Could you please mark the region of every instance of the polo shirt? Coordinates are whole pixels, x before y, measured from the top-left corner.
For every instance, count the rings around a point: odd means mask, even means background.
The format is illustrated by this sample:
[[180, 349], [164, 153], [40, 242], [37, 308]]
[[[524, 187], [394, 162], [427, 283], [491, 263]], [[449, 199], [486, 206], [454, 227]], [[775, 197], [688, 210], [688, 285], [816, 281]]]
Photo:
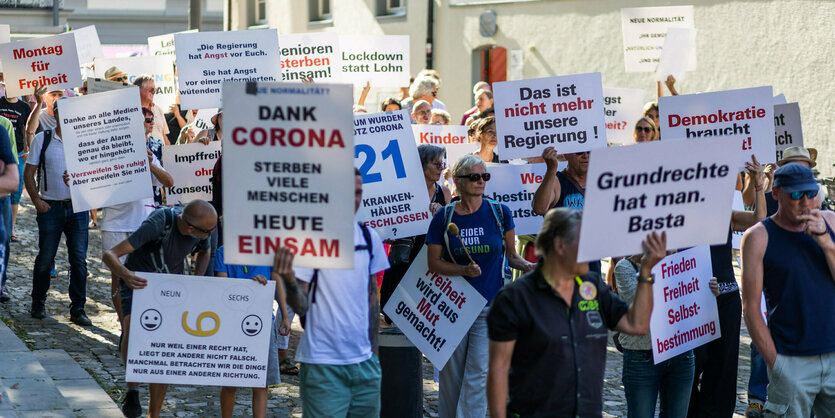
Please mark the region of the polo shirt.
[[597, 291], [593, 299], [585, 300], [579, 295], [579, 285], [575, 285], [571, 305], [567, 306], [564, 300], [544, 279], [541, 261], [536, 268], [502, 289], [495, 298], [487, 319], [489, 340], [503, 342], [515, 340], [509, 376], [508, 415], [531, 416], [561, 416], [600, 417], [602, 413], [602, 397], [604, 370], [606, 361], [607, 329], [613, 329], [628, 309], [628, 305], [618, 296], [609, 290], [599, 273], [594, 272], [581, 276], [579, 280], [591, 282]]

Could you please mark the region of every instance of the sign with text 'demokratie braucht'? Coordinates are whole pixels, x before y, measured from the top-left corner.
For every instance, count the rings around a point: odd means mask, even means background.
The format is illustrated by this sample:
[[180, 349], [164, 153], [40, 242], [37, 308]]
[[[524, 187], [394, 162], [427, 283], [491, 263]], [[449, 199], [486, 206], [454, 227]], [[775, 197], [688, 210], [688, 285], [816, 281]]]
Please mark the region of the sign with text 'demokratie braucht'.
[[224, 86], [224, 118], [222, 187], [223, 191], [225, 256], [230, 264], [255, 265], [272, 265], [273, 255], [277, 247], [287, 247], [295, 253], [294, 266], [317, 268], [353, 268], [354, 251], [353, 234], [355, 191], [352, 102], [353, 98], [351, 85], [226, 82]]
[[586, 186], [585, 202], [579, 240], [578, 261], [588, 261], [608, 257], [634, 255], [642, 252], [641, 241], [652, 231], [667, 231], [667, 249], [723, 243], [727, 240], [736, 174], [741, 150], [734, 138], [713, 138], [696, 141], [656, 141], [596, 150], [591, 153]]

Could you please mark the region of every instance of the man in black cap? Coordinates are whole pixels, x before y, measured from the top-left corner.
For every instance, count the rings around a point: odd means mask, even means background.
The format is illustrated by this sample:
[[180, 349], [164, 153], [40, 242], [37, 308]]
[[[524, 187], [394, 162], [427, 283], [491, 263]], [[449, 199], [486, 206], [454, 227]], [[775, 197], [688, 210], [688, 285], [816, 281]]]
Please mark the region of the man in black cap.
[[[753, 341], [768, 366], [769, 383], [764, 411], [767, 416], [808, 416], [811, 409], [818, 416], [830, 416], [835, 409], [835, 342], [835, 263], [835, 235], [831, 227], [835, 222], [835, 212], [820, 210], [816, 199], [819, 189], [811, 169], [801, 164], [788, 164], [775, 171], [773, 193], [778, 203], [777, 213], [746, 231], [742, 241], [744, 318]], [[761, 293], [765, 294], [768, 324], [763, 320], [760, 303]]]

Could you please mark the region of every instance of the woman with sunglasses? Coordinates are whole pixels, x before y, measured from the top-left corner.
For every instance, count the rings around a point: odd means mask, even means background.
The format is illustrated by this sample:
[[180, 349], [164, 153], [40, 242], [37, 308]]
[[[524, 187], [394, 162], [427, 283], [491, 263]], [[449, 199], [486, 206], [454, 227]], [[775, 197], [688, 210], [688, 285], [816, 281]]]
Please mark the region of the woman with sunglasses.
[[660, 140], [658, 136], [656, 126], [652, 119], [648, 117], [642, 117], [636, 122], [633, 134], [633, 138], [636, 143], [647, 142], [656, 140]]
[[[486, 163], [476, 155], [465, 155], [453, 164], [452, 173], [459, 199], [435, 213], [426, 236], [429, 270], [445, 276], [462, 276], [487, 300], [487, 304], [463, 338], [447, 363], [440, 372], [439, 417], [472, 416], [485, 416], [487, 411], [486, 384], [488, 361], [487, 313], [493, 299], [504, 284], [505, 271], [504, 258], [509, 266], [527, 272], [535, 266], [521, 257], [516, 252], [514, 242], [515, 236], [513, 219], [509, 207], [483, 197], [486, 182], [490, 180], [490, 174], [486, 172]], [[458, 237], [449, 232], [448, 226], [452, 222], [458, 228]]]

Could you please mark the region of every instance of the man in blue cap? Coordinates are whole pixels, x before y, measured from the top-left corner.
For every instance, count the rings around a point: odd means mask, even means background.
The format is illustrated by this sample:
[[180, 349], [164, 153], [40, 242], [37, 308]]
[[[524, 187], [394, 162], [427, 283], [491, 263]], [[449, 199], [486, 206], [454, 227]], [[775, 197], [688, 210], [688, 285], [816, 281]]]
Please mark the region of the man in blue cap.
[[[811, 410], [818, 416], [831, 416], [835, 408], [835, 340], [835, 235], [831, 226], [835, 224], [835, 212], [820, 210], [816, 198], [819, 188], [811, 169], [800, 164], [788, 164], [775, 171], [773, 193], [778, 203], [777, 213], [746, 231], [742, 241], [744, 318], [751, 336], [768, 367], [769, 382], [764, 416], [808, 417]], [[765, 293], [768, 327], [760, 313], [761, 292]]]

